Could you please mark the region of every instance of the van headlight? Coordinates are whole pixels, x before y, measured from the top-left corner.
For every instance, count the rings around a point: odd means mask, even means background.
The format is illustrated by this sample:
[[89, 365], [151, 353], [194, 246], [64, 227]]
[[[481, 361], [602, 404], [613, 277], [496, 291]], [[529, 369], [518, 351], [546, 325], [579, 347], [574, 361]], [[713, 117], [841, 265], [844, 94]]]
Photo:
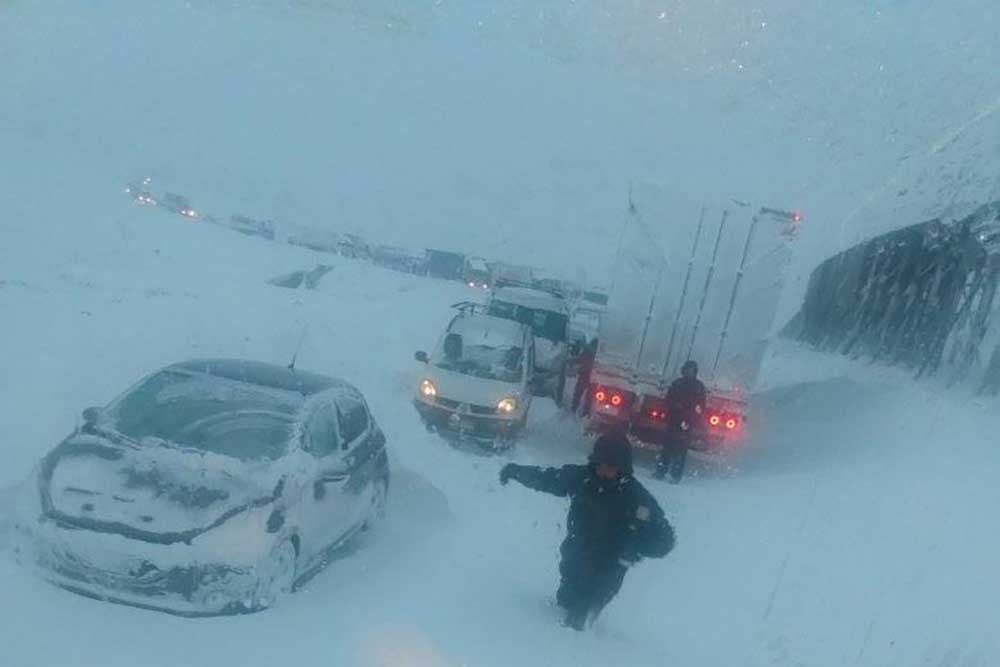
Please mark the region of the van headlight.
[[497, 402], [496, 408], [500, 414], [508, 415], [514, 412], [518, 407], [516, 398], [512, 397], [506, 397]]
[[433, 382], [429, 379], [425, 379], [420, 382], [419, 389], [421, 395], [426, 398], [433, 398], [437, 396], [437, 389]]

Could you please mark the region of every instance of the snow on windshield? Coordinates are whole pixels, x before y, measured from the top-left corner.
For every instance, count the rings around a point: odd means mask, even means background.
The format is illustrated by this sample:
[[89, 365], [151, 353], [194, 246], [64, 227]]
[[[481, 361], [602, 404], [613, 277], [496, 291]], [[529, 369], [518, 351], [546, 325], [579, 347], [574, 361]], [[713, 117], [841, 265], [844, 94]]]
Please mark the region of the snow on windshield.
[[122, 398], [111, 410], [111, 420], [115, 429], [136, 440], [153, 438], [242, 459], [276, 459], [284, 452], [293, 433], [292, 418], [302, 400], [294, 394], [216, 378], [173, 371], [164, 371], [153, 376]]
[[517, 326], [498, 318], [478, 316], [474, 317], [460, 317], [453, 322], [434, 357], [433, 364], [439, 368], [481, 378], [511, 383], [518, 382], [523, 374], [524, 350], [521, 345], [521, 330]]

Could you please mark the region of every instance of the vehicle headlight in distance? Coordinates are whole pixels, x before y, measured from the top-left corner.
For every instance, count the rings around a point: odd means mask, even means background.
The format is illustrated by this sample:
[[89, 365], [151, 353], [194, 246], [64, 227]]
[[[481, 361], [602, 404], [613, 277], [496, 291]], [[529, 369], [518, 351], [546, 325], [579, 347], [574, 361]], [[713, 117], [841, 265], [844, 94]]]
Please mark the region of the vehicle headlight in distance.
[[427, 398], [432, 398], [437, 396], [437, 391], [436, 387], [432, 381], [428, 379], [423, 379], [420, 384], [419, 389], [421, 395]]
[[517, 400], [513, 397], [505, 397], [498, 402], [496, 408], [499, 413], [504, 414], [512, 414], [517, 408]]

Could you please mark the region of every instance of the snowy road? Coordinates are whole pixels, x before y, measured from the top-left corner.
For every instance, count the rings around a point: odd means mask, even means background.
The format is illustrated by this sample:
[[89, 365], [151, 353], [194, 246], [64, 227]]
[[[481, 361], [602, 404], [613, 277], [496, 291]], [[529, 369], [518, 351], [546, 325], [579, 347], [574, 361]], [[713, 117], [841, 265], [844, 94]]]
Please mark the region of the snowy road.
[[[556, 554], [566, 510], [564, 502], [495, 482], [501, 459], [455, 450], [423, 430], [408, 399], [415, 381], [412, 351], [430, 344], [449, 315], [448, 305], [466, 295], [463, 286], [413, 278], [341, 260], [317, 291], [285, 290], [265, 284], [268, 277], [313, 264], [317, 256], [208, 228], [182, 226], [167, 218], [138, 218], [123, 204], [115, 224], [93, 230], [93, 251], [84, 255], [53, 238], [42, 262], [10, 256], [0, 294], [0, 310], [19, 313], [0, 352], [9, 383], [0, 405], [0, 425], [8, 464], [0, 473], [0, 645], [0, 663], [17, 667], [57, 665], [432, 665], [989, 665], [1000, 653], [991, 620], [1000, 585], [980, 575], [992, 571], [999, 550], [993, 524], [1000, 506], [989, 411], [895, 376], [790, 349], [772, 361], [770, 388], [756, 402], [752, 439], [741, 456], [693, 463], [691, 478], [678, 488], [647, 481], [676, 525], [680, 545], [668, 559], [640, 564], [593, 634], [579, 636], [559, 628], [546, 600], [555, 590]], [[6, 545], [12, 489], [87, 405], [105, 402], [142, 372], [181, 358], [224, 354], [283, 361], [308, 323], [300, 366], [345, 376], [362, 387], [388, 436], [395, 478], [387, 523], [277, 609], [248, 617], [190, 620], [83, 599], [33, 578], [15, 564]], [[509, 457], [548, 465], [581, 460], [585, 454], [577, 423], [540, 402], [531, 416], [529, 437]]]

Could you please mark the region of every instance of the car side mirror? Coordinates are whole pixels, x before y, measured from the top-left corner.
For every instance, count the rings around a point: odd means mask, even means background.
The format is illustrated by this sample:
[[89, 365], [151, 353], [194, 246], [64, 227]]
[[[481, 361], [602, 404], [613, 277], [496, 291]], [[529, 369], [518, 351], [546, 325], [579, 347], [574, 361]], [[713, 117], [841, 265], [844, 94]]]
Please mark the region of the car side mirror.
[[89, 427], [96, 425], [100, 418], [102, 410], [98, 407], [87, 407], [82, 413], [82, 418], [85, 426]]
[[429, 358], [426, 352], [422, 351], [417, 351], [414, 356], [415, 360], [422, 363], [429, 363]]

